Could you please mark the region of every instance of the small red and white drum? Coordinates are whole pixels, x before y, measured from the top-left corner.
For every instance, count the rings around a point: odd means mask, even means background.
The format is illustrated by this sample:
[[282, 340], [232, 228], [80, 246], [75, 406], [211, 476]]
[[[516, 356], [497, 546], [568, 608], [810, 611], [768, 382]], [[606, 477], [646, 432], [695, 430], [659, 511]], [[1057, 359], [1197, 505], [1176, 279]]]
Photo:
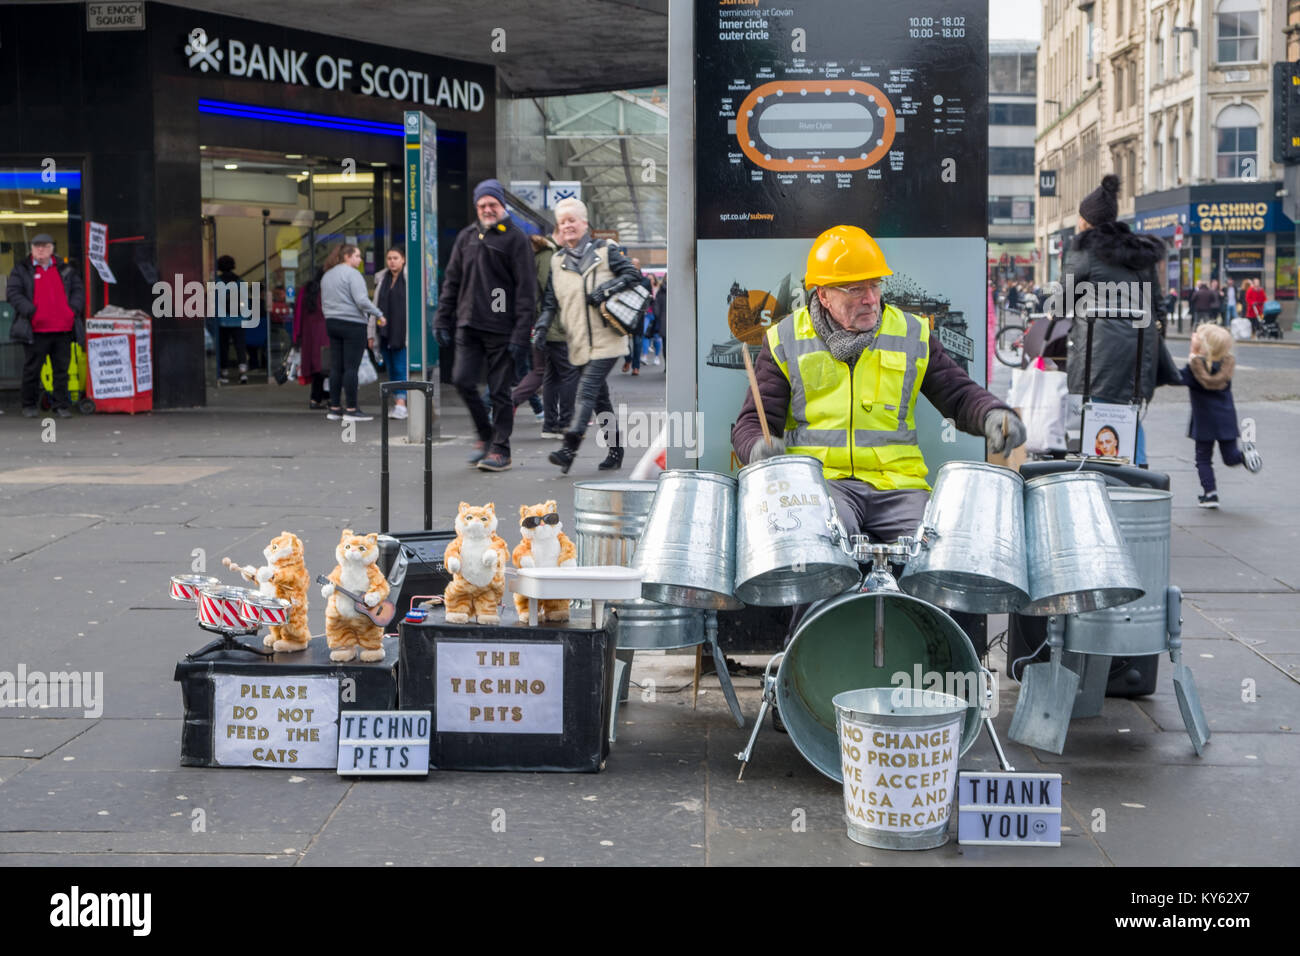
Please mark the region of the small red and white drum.
[[239, 608], [240, 615], [250, 626], [257, 625], [282, 626], [286, 624], [291, 603], [286, 600], [261, 594], [260, 592], [250, 592], [242, 601]]
[[239, 607], [248, 596], [258, 597], [257, 593], [246, 588], [225, 586], [200, 589], [197, 613], [199, 625], [211, 630], [239, 632], [248, 631], [252, 626], [241, 615]]
[[197, 574], [183, 574], [174, 576], [170, 580], [170, 596], [174, 600], [197, 604], [200, 589], [213, 588], [220, 586], [220, 580], [215, 577]]

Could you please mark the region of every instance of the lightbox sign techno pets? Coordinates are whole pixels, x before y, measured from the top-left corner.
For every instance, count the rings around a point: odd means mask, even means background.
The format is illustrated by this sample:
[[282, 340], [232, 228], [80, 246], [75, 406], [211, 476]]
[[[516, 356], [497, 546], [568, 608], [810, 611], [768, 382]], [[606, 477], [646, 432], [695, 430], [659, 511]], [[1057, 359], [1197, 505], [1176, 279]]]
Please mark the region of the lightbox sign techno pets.
[[445, 76], [432, 76], [427, 72], [394, 65], [364, 61], [357, 64], [350, 58], [242, 41], [237, 39], [211, 36], [201, 26], [190, 31], [185, 39], [183, 50], [189, 68], [196, 71], [339, 91], [351, 91], [365, 95], [440, 108], [478, 112], [484, 108], [487, 96], [480, 82]]

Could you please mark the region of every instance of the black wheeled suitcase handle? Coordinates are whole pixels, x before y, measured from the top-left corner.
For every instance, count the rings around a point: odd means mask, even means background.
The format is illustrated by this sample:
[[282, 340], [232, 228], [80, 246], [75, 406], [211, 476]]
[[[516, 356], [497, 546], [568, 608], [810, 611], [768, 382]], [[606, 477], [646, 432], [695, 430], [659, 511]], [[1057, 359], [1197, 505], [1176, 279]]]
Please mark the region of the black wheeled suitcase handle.
[[381, 410], [380, 533], [387, 533], [389, 529], [389, 425], [386, 413], [388, 393], [397, 390], [420, 390], [424, 394], [425, 404], [424, 474], [423, 496], [424, 500], [424, 530], [432, 530], [432, 450], [434, 414], [433, 403], [437, 383], [412, 381], [390, 382], [380, 383]]

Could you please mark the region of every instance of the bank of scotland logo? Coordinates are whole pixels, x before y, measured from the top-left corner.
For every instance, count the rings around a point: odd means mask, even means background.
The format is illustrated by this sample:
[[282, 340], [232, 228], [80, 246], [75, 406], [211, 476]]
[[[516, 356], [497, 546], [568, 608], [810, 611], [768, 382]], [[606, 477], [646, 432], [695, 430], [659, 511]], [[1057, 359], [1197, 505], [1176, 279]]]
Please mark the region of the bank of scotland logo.
[[219, 72], [220, 64], [223, 54], [219, 47], [219, 39], [208, 38], [203, 28], [195, 28], [188, 36], [189, 41], [184, 48], [184, 52], [188, 55], [188, 65], [192, 68], [197, 68], [206, 73], [210, 69], [215, 72]]

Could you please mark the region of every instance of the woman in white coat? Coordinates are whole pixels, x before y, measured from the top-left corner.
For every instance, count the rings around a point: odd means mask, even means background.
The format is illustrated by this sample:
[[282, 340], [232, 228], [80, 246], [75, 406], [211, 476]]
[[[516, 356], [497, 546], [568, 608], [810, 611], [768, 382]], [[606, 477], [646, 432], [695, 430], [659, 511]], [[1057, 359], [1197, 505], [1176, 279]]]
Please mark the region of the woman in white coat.
[[[550, 454], [549, 460], [567, 474], [585, 435], [592, 413], [608, 413], [607, 421], [614, 418], [607, 380], [609, 373], [627, 352], [627, 336], [609, 325], [600, 312], [599, 305], [616, 293], [641, 281], [641, 273], [614, 242], [592, 238], [585, 204], [575, 199], [564, 199], [556, 206], [557, 234], [562, 247], [551, 259], [551, 270], [543, 298], [541, 314], [533, 332], [534, 345], [544, 340], [551, 322], [559, 314], [566, 333], [570, 363], [581, 370], [573, 418], [565, 430], [563, 446]], [[608, 437], [609, 453], [598, 467], [602, 470], [617, 469], [622, 463], [624, 452], [616, 424]]]

